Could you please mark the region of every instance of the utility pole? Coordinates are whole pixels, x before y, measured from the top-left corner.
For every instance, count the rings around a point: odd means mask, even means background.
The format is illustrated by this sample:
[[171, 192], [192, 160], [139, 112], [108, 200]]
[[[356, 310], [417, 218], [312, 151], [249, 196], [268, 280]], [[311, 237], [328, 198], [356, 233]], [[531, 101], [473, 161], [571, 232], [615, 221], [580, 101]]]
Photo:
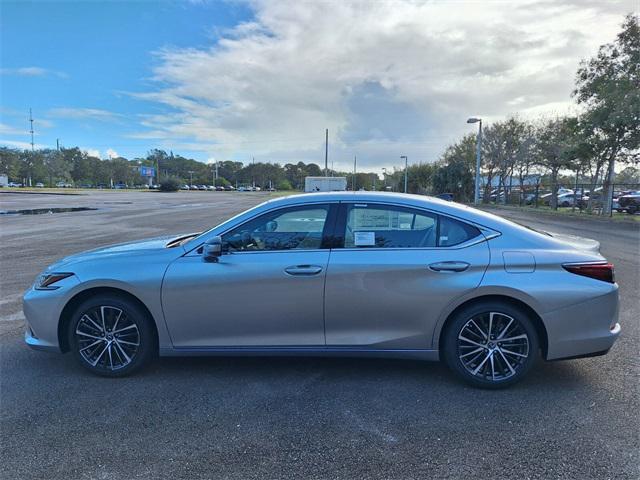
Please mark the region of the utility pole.
[[[479, 129], [477, 137], [476, 154], [476, 168], [475, 177], [474, 200], [474, 204], [479, 205], [480, 182], [480, 175], [482, 143], [482, 119], [473, 117], [467, 120], [467, 123], [471, 124], [475, 123], [479, 123]], [[537, 201], [536, 204], [537, 207]]]
[[30, 119], [29, 117], [30, 125], [31, 143], [31, 147], [32, 153], [34, 150], [34, 134], [33, 123], [32, 110], [30, 107]]
[[189, 186], [190, 188], [192, 184], [193, 186], [193, 175], [194, 171], [190, 171], [188, 172], [190, 175], [190, 184]]
[[59, 140], [60, 139], [56, 139], [56, 147], [57, 151], [60, 151]]
[[408, 157], [406, 156], [402, 156], [399, 158], [404, 159], [405, 159], [405, 166], [404, 185], [404, 193], [407, 193], [408, 191]]
[[357, 158], [354, 154], [354, 166], [353, 183], [352, 188], [355, 193], [356, 190], [356, 181], [357, 163]]
[[[255, 190], [255, 168], [252, 168], [252, 188], [254, 192]], [[252, 166], [255, 167], [255, 159], [256, 158], [252, 157]]]
[[325, 177], [329, 176], [328, 175], [328, 129], [326, 129], [325, 134]]

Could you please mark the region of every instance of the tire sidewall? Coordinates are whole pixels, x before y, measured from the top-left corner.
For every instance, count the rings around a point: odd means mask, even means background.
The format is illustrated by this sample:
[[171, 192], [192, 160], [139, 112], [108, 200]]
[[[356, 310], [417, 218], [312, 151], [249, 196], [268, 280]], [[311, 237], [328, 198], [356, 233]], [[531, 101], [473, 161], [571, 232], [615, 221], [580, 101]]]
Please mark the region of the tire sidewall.
[[[539, 356], [539, 341], [537, 331], [527, 312], [517, 306], [506, 303], [491, 301], [485, 301], [467, 307], [456, 313], [446, 326], [443, 339], [443, 357], [448, 366], [461, 378], [476, 387], [494, 389], [504, 388], [517, 382], [523, 378], [535, 363]], [[496, 381], [485, 380], [475, 376], [468, 372], [458, 357], [458, 338], [459, 333], [468, 320], [477, 315], [490, 312], [497, 312], [506, 314], [518, 321], [529, 337], [529, 355], [516, 374], [504, 380]]]
[[[114, 295], [100, 295], [86, 299], [80, 303], [74, 312], [69, 323], [67, 332], [68, 344], [73, 355], [82, 366], [94, 374], [107, 377], [120, 377], [128, 375], [141, 368], [150, 361], [155, 350], [155, 336], [148, 314], [136, 303], [124, 298]], [[84, 313], [91, 309], [100, 306], [111, 306], [125, 311], [130, 318], [134, 320], [138, 328], [140, 339], [140, 345], [133, 361], [124, 368], [114, 371], [105, 370], [93, 367], [87, 363], [79, 352], [78, 343], [75, 333], [78, 324]]]

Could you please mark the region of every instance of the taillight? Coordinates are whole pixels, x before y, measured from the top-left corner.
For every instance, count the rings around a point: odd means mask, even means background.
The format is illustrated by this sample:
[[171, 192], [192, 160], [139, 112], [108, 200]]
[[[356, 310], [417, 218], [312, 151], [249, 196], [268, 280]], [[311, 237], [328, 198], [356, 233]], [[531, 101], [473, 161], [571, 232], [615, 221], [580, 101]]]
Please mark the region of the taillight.
[[586, 263], [584, 264], [564, 264], [563, 268], [568, 271], [575, 274], [611, 283], [615, 283], [614, 268], [613, 264], [609, 263], [593, 264]]

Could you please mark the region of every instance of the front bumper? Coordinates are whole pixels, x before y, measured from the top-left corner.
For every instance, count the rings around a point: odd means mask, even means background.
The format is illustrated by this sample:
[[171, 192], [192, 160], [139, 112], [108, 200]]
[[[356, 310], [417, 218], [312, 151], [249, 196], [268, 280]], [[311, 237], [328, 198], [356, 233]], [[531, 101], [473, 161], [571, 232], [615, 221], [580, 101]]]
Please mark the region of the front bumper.
[[45, 351], [60, 352], [58, 332], [58, 327], [62, 311], [70, 297], [72, 288], [80, 283], [77, 277], [73, 275], [57, 283], [60, 288], [53, 290], [37, 290], [32, 287], [25, 292], [23, 299], [23, 310], [26, 321], [25, 343], [32, 348]]
[[62, 353], [57, 343], [54, 345], [46, 342], [34, 336], [33, 332], [28, 325], [25, 334], [25, 343], [31, 348], [35, 350], [56, 353]]

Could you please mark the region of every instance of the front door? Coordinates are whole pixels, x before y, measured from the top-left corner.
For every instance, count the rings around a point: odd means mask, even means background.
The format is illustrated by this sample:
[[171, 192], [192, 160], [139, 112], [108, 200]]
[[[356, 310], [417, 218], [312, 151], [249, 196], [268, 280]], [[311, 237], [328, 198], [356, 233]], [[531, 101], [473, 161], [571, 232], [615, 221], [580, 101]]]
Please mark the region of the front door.
[[323, 311], [324, 282], [330, 252], [325, 246], [325, 233], [331, 208], [328, 204], [283, 208], [257, 216], [221, 236], [229, 252], [221, 256], [218, 263], [205, 263], [197, 249], [173, 262], [167, 270], [162, 289], [162, 304], [174, 347], [222, 347], [325, 346]]

